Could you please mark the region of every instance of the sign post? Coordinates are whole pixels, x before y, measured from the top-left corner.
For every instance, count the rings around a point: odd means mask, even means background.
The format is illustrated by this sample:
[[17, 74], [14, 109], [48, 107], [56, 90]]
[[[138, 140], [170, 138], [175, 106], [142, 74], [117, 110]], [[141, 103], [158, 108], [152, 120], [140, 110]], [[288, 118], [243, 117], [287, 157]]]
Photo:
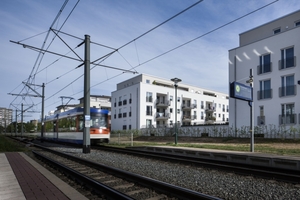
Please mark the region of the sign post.
[[250, 107], [250, 128], [251, 133], [250, 138], [251, 138], [250, 145], [250, 151], [253, 152], [254, 152], [254, 114], [253, 95], [253, 74], [252, 69], [250, 69], [250, 73], [249, 80], [246, 82], [251, 84], [248, 86], [238, 82], [234, 82], [230, 83], [230, 97], [233, 98], [241, 100], [248, 101], [248, 103]]

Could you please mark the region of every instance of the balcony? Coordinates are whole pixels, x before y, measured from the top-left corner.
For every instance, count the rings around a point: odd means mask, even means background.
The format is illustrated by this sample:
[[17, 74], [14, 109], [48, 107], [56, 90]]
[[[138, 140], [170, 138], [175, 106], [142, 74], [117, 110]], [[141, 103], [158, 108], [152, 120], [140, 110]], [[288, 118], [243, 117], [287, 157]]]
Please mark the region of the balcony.
[[265, 99], [271, 99], [272, 97], [272, 89], [266, 89], [268, 90], [263, 90], [257, 91], [257, 98], [258, 100]]
[[212, 116], [208, 116], [210, 117], [205, 117], [205, 123], [208, 124], [212, 124], [216, 121], [216, 117]]
[[192, 116], [190, 115], [183, 115], [182, 117], [182, 121], [185, 122], [187, 122], [188, 120], [188, 122], [192, 120]]
[[296, 65], [296, 56], [294, 56], [294, 57], [281, 60], [278, 61], [279, 69], [280, 70], [292, 67], [295, 67]]
[[285, 124], [296, 124], [297, 120], [297, 115], [295, 114], [289, 114], [287, 115], [279, 115], [279, 123], [280, 125]]
[[272, 63], [267, 63], [269, 64], [259, 65], [257, 67], [257, 74], [259, 75], [265, 73], [272, 72]]
[[280, 87], [279, 90], [279, 97], [292, 96], [296, 95], [296, 85], [291, 85], [293, 86]]
[[189, 103], [185, 103], [187, 104], [182, 104], [182, 110], [191, 110], [193, 108], [191, 104]]
[[164, 120], [169, 119], [169, 115], [170, 117], [169, 113], [163, 113], [157, 112], [156, 114], [156, 118], [157, 120], [161, 119]]
[[158, 99], [156, 101], [156, 107], [166, 107], [170, 106], [170, 101], [168, 100], [162, 101]]
[[208, 113], [212, 113], [216, 111], [214, 107], [208, 106], [205, 108], [205, 112]]

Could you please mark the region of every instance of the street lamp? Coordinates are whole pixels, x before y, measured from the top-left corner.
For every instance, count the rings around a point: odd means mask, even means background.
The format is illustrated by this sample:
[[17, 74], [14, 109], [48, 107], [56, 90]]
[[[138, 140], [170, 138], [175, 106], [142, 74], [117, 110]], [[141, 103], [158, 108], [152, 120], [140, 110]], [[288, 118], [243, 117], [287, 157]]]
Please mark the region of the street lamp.
[[177, 131], [177, 89], [178, 85], [177, 84], [182, 81], [182, 80], [178, 78], [174, 78], [170, 80], [174, 82], [175, 92], [175, 145], [177, 145], [177, 134], [178, 136]]

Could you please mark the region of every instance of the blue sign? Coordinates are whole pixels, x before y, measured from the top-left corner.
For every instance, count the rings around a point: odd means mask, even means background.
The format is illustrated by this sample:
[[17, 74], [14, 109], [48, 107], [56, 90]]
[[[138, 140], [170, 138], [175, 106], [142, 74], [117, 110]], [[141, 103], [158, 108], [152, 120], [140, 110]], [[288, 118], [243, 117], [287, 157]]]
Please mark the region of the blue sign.
[[230, 97], [242, 100], [249, 101], [253, 101], [253, 91], [252, 87], [236, 82], [232, 82], [231, 84], [230, 82]]

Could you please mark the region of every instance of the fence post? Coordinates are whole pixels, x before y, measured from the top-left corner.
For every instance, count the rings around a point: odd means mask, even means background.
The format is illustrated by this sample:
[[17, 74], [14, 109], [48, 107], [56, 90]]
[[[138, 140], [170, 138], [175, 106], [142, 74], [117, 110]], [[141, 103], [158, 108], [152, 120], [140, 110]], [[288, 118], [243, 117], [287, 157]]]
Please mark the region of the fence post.
[[131, 146], [133, 146], [133, 133], [131, 131]]

